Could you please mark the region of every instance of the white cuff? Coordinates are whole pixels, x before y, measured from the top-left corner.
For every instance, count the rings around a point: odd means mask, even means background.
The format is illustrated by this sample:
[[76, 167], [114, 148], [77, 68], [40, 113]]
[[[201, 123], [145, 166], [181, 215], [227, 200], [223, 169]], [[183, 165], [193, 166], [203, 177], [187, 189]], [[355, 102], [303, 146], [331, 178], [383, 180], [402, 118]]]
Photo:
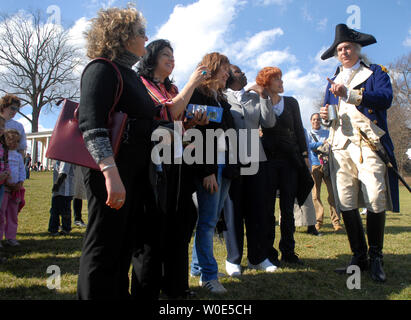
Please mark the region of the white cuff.
[[363, 95], [363, 89], [359, 89], [361, 90], [348, 90], [347, 95], [347, 99], [344, 101], [347, 102], [349, 104], [354, 104], [352, 105], [358, 106], [362, 103]]

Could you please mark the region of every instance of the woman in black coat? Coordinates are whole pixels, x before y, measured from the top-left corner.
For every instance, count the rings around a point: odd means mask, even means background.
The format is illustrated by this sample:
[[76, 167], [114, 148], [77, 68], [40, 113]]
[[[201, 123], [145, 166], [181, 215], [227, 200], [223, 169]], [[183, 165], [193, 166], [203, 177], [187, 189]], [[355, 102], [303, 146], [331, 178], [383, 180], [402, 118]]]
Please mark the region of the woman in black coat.
[[281, 236], [279, 247], [282, 254], [281, 258], [283, 262], [302, 264], [295, 252], [295, 243], [294, 236], [295, 228], [293, 211], [295, 199], [302, 205], [311, 190], [313, 184], [308, 168], [310, 167], [304, 130], [299, 107], [297, 100], [292, 97], [284, 97], [279, 95], [284, 92], [281, 69], [274, 67], [265, 67], [258, 73], [256, 81], [258, 85], [265, 87], [268, 92], [277, 116], [277, 124], [272, 128], [263, 128], [262, 144], [268, 159], [270, 186], [267, 196], [269, 210], [268, 215], [272, 220], [267, 224], [271, 227], [267, 231], [268, 247], [270, 259], [274, 264], [278, 266], [278, 251], [273, 248], [275, 233], [275, 219], [274, 215], [275, 201], [275, 196], [278, 190], [280, 191]]
[[79, 124], [87, 148], [100, 168], [100, 171], [85, 168], [83, 172], [87, 191], [89, 220], [83, 243], [78, 282], [78, 299], [130, 299], [128, 275], [133, 252], [133, 260], [134, 272], [138, 280], [133, 289], [135, 298], [157, 298], [160, 269], [154, 258], [150, 266], [140, 263], [139, 258], [147, 247], [147, 240], [155, 231], [156, 209], [149, 213], [147, 209], [155, 207], [148, 177], [151, 149], [151, 133], [156, 124], [154, 120], [156, 109], [144, 86], [131, 67], [145, 54], [145, 21], [140, 12], [133, 8], [122, 9], [112, 8], [99, 12], [97, 18], [93, 19], [90, 29], [87, 34], [88, 56], [92, 59], [103, 57], [115, 64], [119, 70], [123, 83], [123, 91], [115, 110], [128, 114], [129, 124], [126, 134], [127, 139], [122, 141], [118, 154], [114, 156], [110, 143], [107, 123], [108, 113], [112, 106], [119, 81], [115, 69], [110, 62], [98, 60], [89, 65], [82, 77], [81, 93], [79, 113]]

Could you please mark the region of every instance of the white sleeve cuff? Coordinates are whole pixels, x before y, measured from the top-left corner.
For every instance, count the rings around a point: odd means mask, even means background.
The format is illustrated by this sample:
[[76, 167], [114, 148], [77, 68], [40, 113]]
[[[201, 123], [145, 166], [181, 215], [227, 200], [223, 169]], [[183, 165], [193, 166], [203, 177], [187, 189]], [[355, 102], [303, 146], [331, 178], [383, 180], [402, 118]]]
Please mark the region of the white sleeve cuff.
[[345, 101], [346, 103], [356, 105], [354, 106], [358, 106], [361, 104], [363, 97], [363, 90], [351, 90], [349, 89], [347, 93], [347, 98]]

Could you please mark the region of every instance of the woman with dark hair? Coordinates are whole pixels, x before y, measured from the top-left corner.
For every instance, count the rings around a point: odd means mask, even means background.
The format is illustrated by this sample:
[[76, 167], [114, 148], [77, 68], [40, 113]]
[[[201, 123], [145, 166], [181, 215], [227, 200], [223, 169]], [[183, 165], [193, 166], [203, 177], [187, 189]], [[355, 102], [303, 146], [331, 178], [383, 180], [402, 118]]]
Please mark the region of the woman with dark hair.
[[278, 266], [278, 252], [273, 247], [275, 235], [275, 221], [274, 212], [276, 191], [280, 191], [281, 236], [279, 247], [282, 254], [281, 260], [290, 263], [303, 264], [295, 253], [295, 242], [294, 238], [295, 224], [293, 211], [295, 198], [301, 206], [309, 194], [313, 185], [309, 170], [308, 150], [298, 102], [292, 97], [284, 97], [279, 95], [284, 92], [282, 77], [282, 71], [276, 67], [265, 67], [257, 74], [256, 83], [267, 90], [277, 117], [277, 124], [272, 128], [262, 128], [263, 135], [262, 139], [263, 147], [268, 159], [269, 177], [271, 185], [268, 191], [267, 198], [269, 202], [269, 213], [271, 220], [268, 231], [268, 249], [270, 253], [270, 260]]
[[[112, 62], [97, 60], [87, 67], [82, 77], [79, 113], [79, 125], [87, 148], [101, 170], [83, 169], [88, 201], [88, 224], [83, 242], [78, 281], [78, 299], [129, 299], [129, 269], [132, 261], [137, 280], [132, 289], [133, 298], [140, 300], [158, 299], [158, 287], [161, 271], [160, 264], [144, 265], [139, 263], [144, 251], [148, 248], [146, 239], [156, 232], [156, 211], [147, 211], [155, 206], [153, 194], [148, 175], [151, 158], [151, 133], [158, 123], [154, 119], [156, 112], [155, 106], [142, 82], [132, 67], [145, 53], [145, 20], [141, 13], [134, 8], [130, 7], [125, 9], [115, 8], [100, 10], [97, 17], [93, 19], [87, 34], [87, 54], [90, 59], [104, 57]], [[123, 82], [123, 91], [115, 110], [128, 114], [129, 124], [127, 130], [128, 139], [123, 141], [115, 158], [110, 142], [107, 121], [109, 112], [113, 104], [118, 85], [117, 75], [112, 63], [119, 69]]]
[[[230, 186], [231, 180], [235, 175], [232, 165], [228, 164], [229, 150], [225, 134], [226, 130], [234, 128], [234, 121], [230, 112], [230, 107], [223, 94], [229, 74], [230, 63], [227, 57], [216, 52], [205, 55], [200, 64], [207, 66], [211, 76], [205, 80], [195, 90], [189, 103], [195, 104], [218, 107], [222, 114], [222, 122], [211, 122], [207, 125], [196, 127], [201, 131], [203, 138], [203, 158], [202, 164], [196, 164], [195, 182], [199, 213], [194, 240], [192, 255], [191, 274], [195, 276], [200, 276], [200, 286], [204, 287], [213, 293], [221, 294], [227, 291], [218, 280], [218, 266], [213, 254], [213, 235]], [[210, 131], [214, 131], [218, 136], [207, 144], [207, 136]], [[212, 163], [208, 161], [206, 154], [212, 151], [214, 156]], [[213, 150], [207, 149], [212, 146]]]
[[[170, 298], [185, 298], [192, 294], [189, 290], [188, 279], [188, 248], [197, 217], [197, 212], [192, 199], [192, 195], [195, 191], [192, 168], [184, 163], [182, 165], [174, 163], [170, 164], [162, 164], [163, 174], [165, 174], [167, 187], [166, 204], [166, 210], [163, 214], [163, 219], [161, 224], [161, 239], [154, 239], [161, 248], [163, 269], [162, 286], [163, 292]], [[204, 65], [196, 68], [185, 87], [179, 92], [177, 87], [172, 82], [169, 77], [174, 69], [174, 60], [173, 49], [169, 41], [161, 39], [151, 42], [146, 48], [146, 52], [139, 64], [138, 71], [140, 77], [155, 104], [161, 106], [160, 111], [156, 118], [163, 120], [170, 121], [176, 120], [183, 121], [185, 117], [184, 112], [194, 90], [207, 75], [207, 69]], [[202, 114], [197, 113], [195, 118], [185, 124], [191, 126], [197, 123], [203, 124], [208, 123], [206, 113]]]
[[147, 52], [139, 63], [138, 72], [143, 82], [147, 88], [153, 100], [158, 104], [164, 105], [168, 108], [162, 108], [159, 116], [161, 119], [170, 121], [183, 119], [185, 109], [195, 89], [207, 76], [207, 67], [202, 65], [198, 66], [191, 76], [185, 87], [179, 92], [178, 88], [173, 83], [170, 76], [175, 66], [174, 54], [173, 49], [169, 41], [162, 39], [151, 42], [146, 48]]

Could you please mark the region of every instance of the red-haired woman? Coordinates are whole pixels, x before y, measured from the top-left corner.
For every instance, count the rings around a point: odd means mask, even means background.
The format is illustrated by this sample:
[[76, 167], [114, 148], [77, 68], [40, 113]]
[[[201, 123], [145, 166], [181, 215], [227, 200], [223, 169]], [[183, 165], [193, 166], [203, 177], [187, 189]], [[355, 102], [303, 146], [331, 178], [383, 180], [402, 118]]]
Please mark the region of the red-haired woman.
[[266, 88], [273, 104], [274, 110], [277, 116], [277, 124], [272, 128], [263, 128], [262, 142], [268, 161], [270, 184], [268, 196], [270, 224], [267, 237], [269, 240], [267, 244], [270, 255], [270, 259], [273, 263], [278, 265], [278, 251], [273, 248], [275, 233], [275, 221], [274, 212], [276, 191], [280, 190], [281, 237], [279, 246], [282, 256], [282, 261], [290, 263], [303, 264], [295, 253], [295, 245], [294, 234], [295, 230], [293, 209], [294, 205], [294, 199], [297, 198], [302, 206], [312, 187], [312, 179], [310, 178], [307, 146], [298, 101], [292, 97], [284, 97], [279, 94], [284, 93], [282, 77], [282, 71], [276, 67], [265, 67], [257, 74], [256, 83], [260, 86]]
[[212, 163], [206, 162], [206, 154], [212, 151], [206, 148], [206, 130], [215, 130], [220, 129], [225, 130], [235, 128], [229, 105], [222, 92], [225, 87], [229, 74], [230, 63], [227, 57], [215, 52], [204, 56], [200, 64], [206, 67], [210, 75], [195, 90], [190, 100], [191, 104], [205, 105], [219, 107], [223, 114], [221, 122], [210, 122], [206, 125], [196, 127], [201, 131], [203, 138], [203, 164], [196, 164], [196, 175], [195, 180], [198, 203], [199, 215], [197, 223], [192, 254], [191, 275], [196, 276], [201, 276], [199, 284], [214, 293], [225, 293], [226, 289], [220, 284], [217, 277], [218, 267], [213, 254], [213, 235], [225, 200], [227, 196], [234, 170], [228, 163], [228, 147], [224, 134], [220, 134], [212, 143], [214, 158]]

